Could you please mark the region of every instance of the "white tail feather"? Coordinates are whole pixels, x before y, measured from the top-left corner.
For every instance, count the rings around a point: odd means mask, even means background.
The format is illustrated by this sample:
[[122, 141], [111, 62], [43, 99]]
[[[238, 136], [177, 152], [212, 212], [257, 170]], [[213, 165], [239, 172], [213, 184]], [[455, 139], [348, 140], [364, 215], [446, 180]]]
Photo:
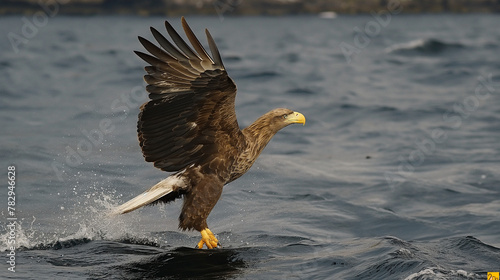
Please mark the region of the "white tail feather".
[[183, 180], [175, 175], [173, 175], [161, 181], [146, 191], [125, 203], [119, 206], [113, 210], [112, 215], [123, 214], [127, 213], [146, 205], [151, 203], [168, 194], [175, 190], [181, 189], [187, 186]]

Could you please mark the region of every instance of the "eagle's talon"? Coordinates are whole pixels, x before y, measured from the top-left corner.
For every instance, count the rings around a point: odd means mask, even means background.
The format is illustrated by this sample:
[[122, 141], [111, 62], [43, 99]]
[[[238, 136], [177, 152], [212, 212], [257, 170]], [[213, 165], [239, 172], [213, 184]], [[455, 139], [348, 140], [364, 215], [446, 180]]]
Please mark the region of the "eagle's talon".
[[202, 249], [204, 244], [209, 249], [217, 248], [219, 244], [219, 242], [212, 232], [207, 228], [201, 231], [201, 233], [202, 237], [200, 241], [197, 246], [200, 249]]

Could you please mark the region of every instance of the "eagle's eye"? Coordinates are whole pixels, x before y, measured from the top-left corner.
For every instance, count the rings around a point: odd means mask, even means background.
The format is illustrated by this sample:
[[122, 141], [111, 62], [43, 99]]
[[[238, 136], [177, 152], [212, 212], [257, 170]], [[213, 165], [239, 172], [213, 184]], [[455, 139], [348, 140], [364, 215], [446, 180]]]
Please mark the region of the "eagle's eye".
[[285, 114], [281, 117], [284, 119], [285, 119], [289, 116], [286, 114]]

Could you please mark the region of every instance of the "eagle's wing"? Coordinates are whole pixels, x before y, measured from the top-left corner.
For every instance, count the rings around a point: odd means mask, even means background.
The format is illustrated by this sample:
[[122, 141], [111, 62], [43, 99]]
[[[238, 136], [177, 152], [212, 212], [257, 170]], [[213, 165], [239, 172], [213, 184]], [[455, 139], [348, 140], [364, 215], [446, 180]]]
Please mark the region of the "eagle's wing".
[[190, 48], [169, 23], [165, 22], [166, 28], [176, 47], [155, 29], [151, 28], [154, 37], [161, 48], [139, 36], [140, 42], [151, 55], [140, 52], [135, 53], [151, 65], [144, 68], [148, 74], [143, 77], [148, 84], [146, 88], [149, 93], [150, 101], [142, 105], [138, 123], [138, 137], [145, 159], [164, 171], [178, 171], [192, 164], [198, 165], [209, 164], [212, 169], [214, 164], [223, 164], [226, 168], [232, 164], [245, 140], [237, 122], [234, 106], [236, 87], [226, 72], [216, 45], [207, 29], [206, 34], [213, 58], [209, 56], [188, 25], [183, 17], [182, 24], [187, 37], [194, 48], [194, 51]]

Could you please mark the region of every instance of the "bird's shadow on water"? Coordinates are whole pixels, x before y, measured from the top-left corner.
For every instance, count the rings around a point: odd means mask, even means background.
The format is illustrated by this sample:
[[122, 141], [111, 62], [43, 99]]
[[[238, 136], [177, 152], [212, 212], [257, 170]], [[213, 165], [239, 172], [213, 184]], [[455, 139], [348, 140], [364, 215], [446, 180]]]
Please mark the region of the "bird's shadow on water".
[[193, 249], [185, 247], [180, 247], [165, 252], [159, 253], [153, 256], [149, 256], [138, 261], [124, 263], [113, 267], [105, 273], [108, 276], [118, 276], [122, 279], [226, 279], [230, 279], [242, 274], [244, 270], [249, 264], [243, 260], [242, 255], [250, 248], [226, 249], [225, 248], [208, 250]]

